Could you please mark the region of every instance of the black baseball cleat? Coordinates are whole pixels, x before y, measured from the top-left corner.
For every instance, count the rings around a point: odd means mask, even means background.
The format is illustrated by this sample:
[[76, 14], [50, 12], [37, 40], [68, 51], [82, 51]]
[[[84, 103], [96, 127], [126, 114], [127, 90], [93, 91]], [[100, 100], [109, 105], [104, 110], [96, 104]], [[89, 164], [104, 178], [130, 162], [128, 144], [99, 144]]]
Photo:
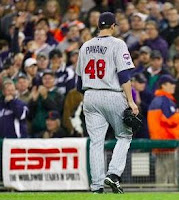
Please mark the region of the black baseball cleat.
[[102, 188], [99, 189], [94, 191], [91, 191], [95, 194], [102, 194], [104, 191], [104, 189]]
[[120, 185], [121, 180], [119, 176], [118, 178], [118, 176], [114, 174], [109, 174], [111, 175], [107, 175], [104, 181], [104, 183], [112, 188], [113, 193], [119, 193], [123, 194], [124, 192], [121, 186]]

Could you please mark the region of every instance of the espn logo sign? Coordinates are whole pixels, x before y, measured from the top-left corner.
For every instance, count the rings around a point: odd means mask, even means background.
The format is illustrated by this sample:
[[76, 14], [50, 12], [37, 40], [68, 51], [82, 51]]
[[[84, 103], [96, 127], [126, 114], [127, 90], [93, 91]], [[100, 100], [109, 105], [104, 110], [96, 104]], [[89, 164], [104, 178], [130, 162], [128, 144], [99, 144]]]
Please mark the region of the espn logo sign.
[[65, 170], [69, 168], [70, 167], [71, 168], [71, 166], [69, 166], [69, 162], [68, 163], [69, 158], [71, 158], [73, 163], [72, 169], [78, 169], [79, 165], [78, 149], [76, 148], [61, 148], [63, 149], [55, 148], [50, 148], [46, 149], [42, 148], [32, 148], [28, 149], [20, 148], [12, 148], [11, 151], [10, 166], [10, 170], [36, 170], [45, 169], [47, 170], [51, 168], [52, 163], [57, 162], [59, 163], [59, 167], [60, 167]]

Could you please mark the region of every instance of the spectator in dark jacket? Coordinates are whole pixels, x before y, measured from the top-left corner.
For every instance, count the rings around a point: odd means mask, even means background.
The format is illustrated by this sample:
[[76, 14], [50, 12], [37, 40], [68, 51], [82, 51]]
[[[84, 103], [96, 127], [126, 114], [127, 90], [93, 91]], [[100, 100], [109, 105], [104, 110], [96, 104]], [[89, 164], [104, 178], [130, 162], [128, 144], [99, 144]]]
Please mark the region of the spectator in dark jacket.
[[155, 91], [157, 87], [157, 83], [161, 75], [165, 74], [169, 74], [169, 73], [165, 67], [164, 68], [163, 60], [162, 56], [160, 52], [156, 50], [154, 50], [151, 55], [151, 57], [150, 66], [143, 72], [145, 76], [147, 79], [147, 89], [148, 89], [153, 92]]
[[25, 103], [22, 101], [16, 98], [16, 92], [14, 83], [10, 80], [6, 80], [3, 84], [3, 94], [1, 98], [0, 99], [0, 137], [3, 138], [23, 138], [27, 137], [26, 122], [26, 118], [28, 109]]
[[55, 49], [51, 51], [49, 55], [50, 61], [50, 67], [54, 72], [56, 76], [56, 83], [58, 90], [61, 94], [65, 94], [66, 95], [71, 88], [72, 90], [75, 86], [75, 82], [73, 81], [75, 76], [75, 73], [73, 69], [69, 67], [66, 67], [66, 63], [63, 60], [62, 54], [60, 50], [56, 49]]
[[137, 104], [143, 117], [143, 124], [142, 128], [135, 133], [134, 137], [137, 138], [149, 138], [149, 134], [147, 124], [147, 115], [148, 107], [150, 104], [153, 98], [153, 94], [146, 88], [147, 79], [145, 77], [142, 73], [138, 73], [134, 75], [133, 74], [132, 81], [132, 92], [135, 103]]
[[49, 61], [48, 54], [42, 53], [40, 53], [38, 54], [36, 60], [37, 58], [38, 73], [41, 78], [42, 76], [44, 71], [48, 68], [49, 64]]
[[7, 58], [4, 63], [3, 66], [3, 70], [1, 74], [2, 79], [6, 80], [4, 79], [8, 78], [11, 79], [15, 83], [17, 82], [18, 74], [19, 74], [19, 70], [14, 64], [14, 63], [13, 59], [9, 58]]
[[51, 110], [55, 110], [59, 112], [61, 116], [62, 115], [63, 103], [63, 97], [60, 95], [55, 86], [55, 77], [52, 71], [50, 70], [46, 70], [43, 75], [42, 80], [43, 85], [38, 87], [34, 86], [31, 93], [32, 98], [29, 103], [29, 111], [30, 109], [29, 118], [32, 123], [32, 131], [33, 133], [37, 133], [45, 130], [46, 129], [46, 125], [45, 121], [49, 111]]
[[179, 113], [176, 106], [176, 101], [173, 95], [174, 94], [176, 81], [172, 76], [168, 75], [164, 75], [162, 76], [161, 76], [158, 83], [159, 83], [159, 87], [156, 91], [155, 93], [155, 97], [151, 103], [149, 107], [148, 114], [148, 124], [150, 136], [151, 139], [169, 140], [170, 139], [179, 139]]
[[132, 74], [143, 72], [148, 66], [149, 68], [150, 62], [150, 56], [152, 51], [150, 47], [146, 46], [142, 46], [139, 51], [139, 62], [137, 66], [134, 62], [135, 66], [135, 69], [132, 70]]
[[18, 97], [19, 99], [27, 104], [28, 104], [28, 103], [30, 99], [30, 93], [31, 93], [29, 89], [29, 80], [27, 76], [25, 74], [21, 73], [18, 76], [16, 86], [18, 94]]
[[177, 9], [173, 8], [172, 8], [167, 11], [168, 27], [165, 29], [164, 30], [161, 34], [164, 39], [168, 42], [169, 46], [172, 44], [175, 39], [179, 34], [179, 17]]
[[45, 131], [44, 133], [43, 131], [42, 137], [45, 138], [61, 138], [66, 137], [68, 136], [64, 129], [61, 126], [61, 122], [60, 117], [58, 111], [51, 111], [47, 113], [49, 114], [48, 115], [46, 121], [46, 127], [47, 127]]
[[47, 34], [47, 38], [46, 43], [47, 43], [51, 46], [54, 46], [55, 47], [58, 43], [54, 38], [51, 32], [50, 33], [50, 28], [49, 23], [47, 18], [41, 18], [40, 20], [36, 22], [35, 26], [35, 30], [43, 29], [45, 30]]

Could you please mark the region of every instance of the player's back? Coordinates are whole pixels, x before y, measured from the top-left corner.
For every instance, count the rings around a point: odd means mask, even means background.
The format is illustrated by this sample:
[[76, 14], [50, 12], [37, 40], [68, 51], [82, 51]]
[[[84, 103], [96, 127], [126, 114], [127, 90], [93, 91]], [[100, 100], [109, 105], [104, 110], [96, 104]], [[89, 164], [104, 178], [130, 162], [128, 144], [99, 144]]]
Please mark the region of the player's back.
[[80, 50], [79, 61], [78, 60], [77, 70], [77, 74], [81, 76], [83, 85], [82, 86], [84, 90], [91, 88], [94, 89], [105, 89], [117, 91], [121, 91], [118, 78], [117, 76], [117, 72], [121, 70], [123, 67], [123, 61], [122, 59], [126, 60], [128, 63], [127, 67], [132, 69], [133, 65], [132, 61], [128, 60], [130, 56], [127, 49], [127, 51], [123, 49], [126, 49], [126, 44], [121, 40], [111, 36], [105, 36], [103, 37], [96, 37], [84, 43]]

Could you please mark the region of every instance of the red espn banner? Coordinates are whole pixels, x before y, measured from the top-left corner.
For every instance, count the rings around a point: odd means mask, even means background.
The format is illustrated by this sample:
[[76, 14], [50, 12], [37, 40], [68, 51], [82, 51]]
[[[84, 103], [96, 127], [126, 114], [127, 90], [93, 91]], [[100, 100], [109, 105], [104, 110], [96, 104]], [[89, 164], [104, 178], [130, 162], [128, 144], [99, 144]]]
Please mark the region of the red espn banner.
[[5, 187], [9, 188], [13, 188], [20, 191], [30, 191], [73, 190], [89, 190], [89, 185], [87, 172], [86, 155], [86, 150], [87, 138], [66, 138], [62, 139], [4, 139], [3, 144], [3, 182]]

